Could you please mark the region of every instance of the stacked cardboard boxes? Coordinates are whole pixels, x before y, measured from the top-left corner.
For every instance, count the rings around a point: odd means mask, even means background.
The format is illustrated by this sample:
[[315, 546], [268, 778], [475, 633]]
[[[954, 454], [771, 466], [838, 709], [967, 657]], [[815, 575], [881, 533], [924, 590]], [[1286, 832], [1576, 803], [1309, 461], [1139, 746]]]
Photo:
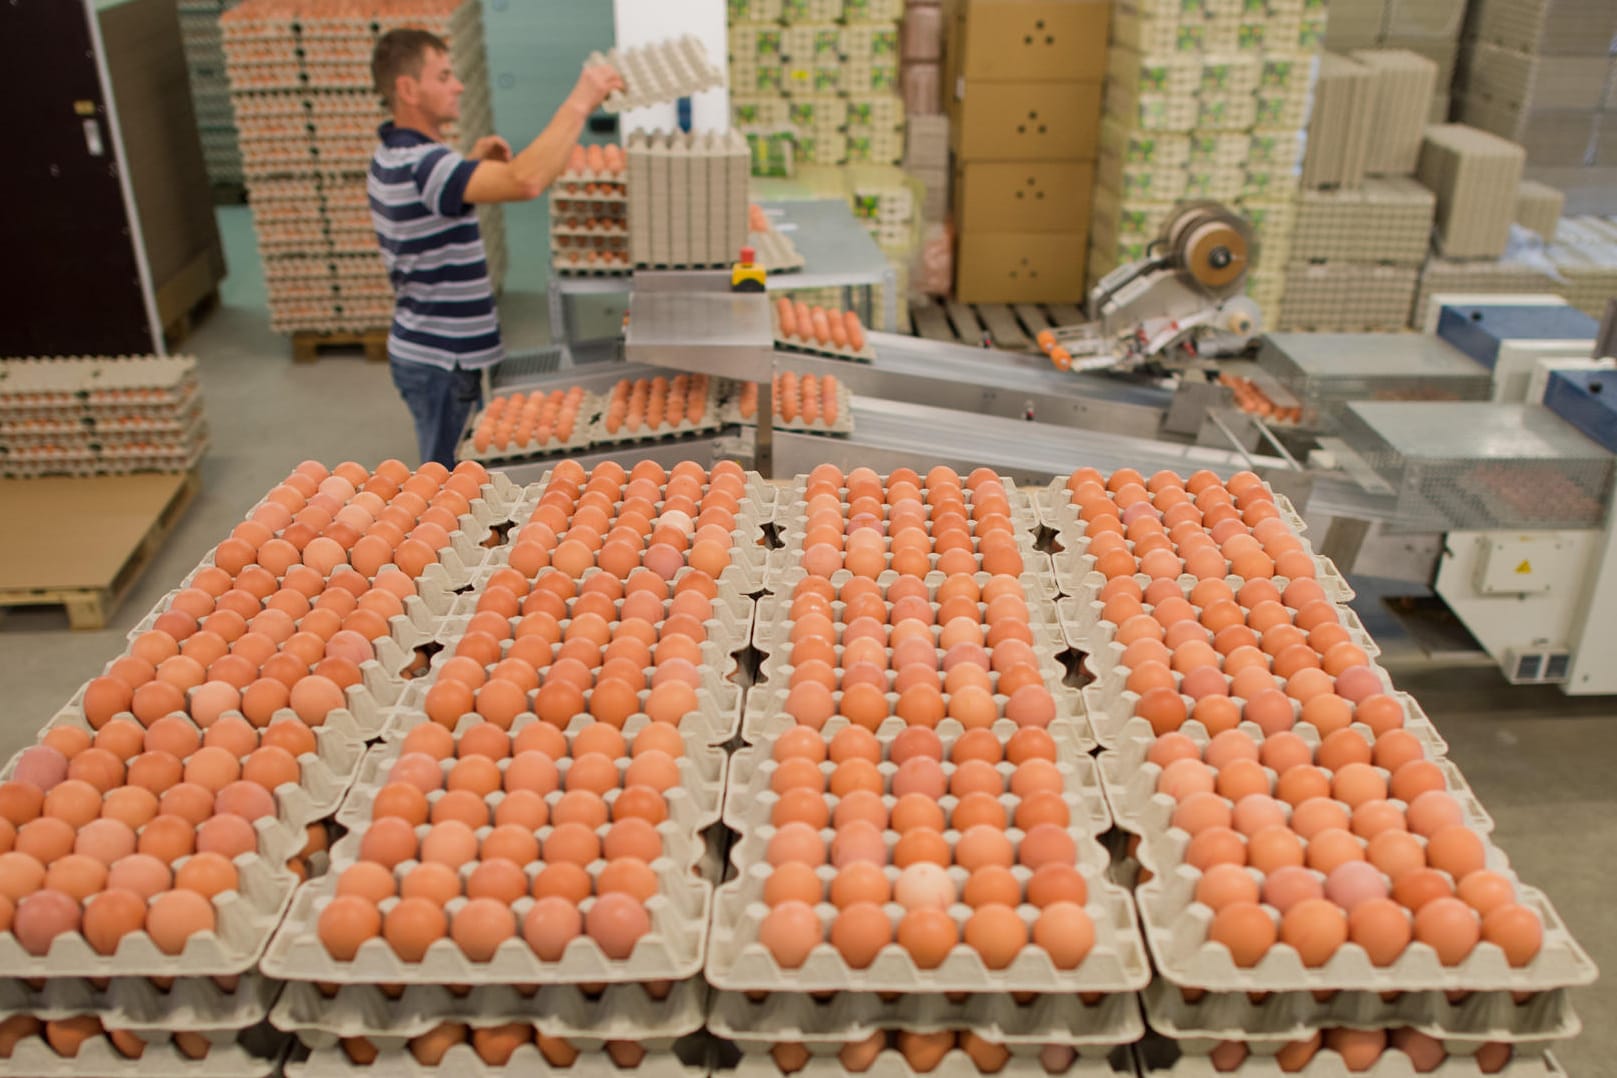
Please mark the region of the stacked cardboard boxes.
[[955, 294], [963, 302], [1076, 302], [1083, 296], [1111, 5], [1109, 0], [963, 0], [949, 28], [948, 69], [950, 136], [953, 155], [953, 219], [956, 232]]
[[1451, 94], [1467, 10], [1467, 0], [1331, 0], [1326, 45], [1331, 51], [1346, 54], [1362, 49], [1399, 50], [1411, 51], [1432, 61], [1437, 67], [1436, 86], [1427, 115], [1431, 122], [1444, 122], [1450, 116]]
[[237, 5], [241, 0], [177, 0], [178, 9], [192, 97], [209, 177], [214, 185], [241, 185], [243, 181], [241, 157], [231, 104], [219, 19], [222, 14]]
[[789, 140], [795, 162], [837, 165], [847, 163], [899, 164], [904, 148], [905, 104], [898, 92], [901, 0], [730, 0], [729, 52], [732, 113], [736, 126], [747, 135], [754, 153], [754, 171], [781, 171], [779, 167], [759, 169], [760, 162], [777, 163], [781, 156], [775, 142]]

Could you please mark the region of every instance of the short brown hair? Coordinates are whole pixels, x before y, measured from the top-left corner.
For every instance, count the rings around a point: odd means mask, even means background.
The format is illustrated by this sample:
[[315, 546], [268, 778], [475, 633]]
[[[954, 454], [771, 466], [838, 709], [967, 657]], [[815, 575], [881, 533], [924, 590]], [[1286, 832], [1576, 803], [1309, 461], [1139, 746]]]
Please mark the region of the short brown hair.
[[448, 53], [448, 47], [443, 39], [427, 30], [415, 28], [401, 28], [388, 31], [378, 39], [373, 52], [372, 72], [376, 90], [381, 96], [386, 107], [392, 107], [397, 78], [402, 75], [419, 76], [426, 52], [432, 50]]

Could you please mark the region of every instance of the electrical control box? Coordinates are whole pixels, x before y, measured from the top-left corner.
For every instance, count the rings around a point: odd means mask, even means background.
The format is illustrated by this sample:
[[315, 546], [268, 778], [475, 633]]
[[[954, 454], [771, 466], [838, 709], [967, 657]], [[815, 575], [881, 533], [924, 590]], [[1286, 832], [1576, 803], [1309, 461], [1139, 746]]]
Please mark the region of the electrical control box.
[[1568, 576], [1579, 567], [1566, 564], [1573, 553], [1573, 544], [1554, 534], [1512, 536], [1499, 533], [1491, 533], [1478, 538], [1478, 552], [1474, 569], [1474, 586], [1479, 595], [1534, 595], [1547, 593], [1564, 584]]

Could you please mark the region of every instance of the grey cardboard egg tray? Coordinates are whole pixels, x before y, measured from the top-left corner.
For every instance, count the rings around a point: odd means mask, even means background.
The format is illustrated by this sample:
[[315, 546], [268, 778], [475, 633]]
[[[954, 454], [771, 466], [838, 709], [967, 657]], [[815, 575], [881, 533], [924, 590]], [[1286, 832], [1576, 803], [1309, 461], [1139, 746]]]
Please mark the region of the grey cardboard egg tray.
[[[1182, 863], [1168, 842], [1152, 848], [1142, 844], [1137, 853], [1141, 864], [1156, 875], [1135, 889], [1136, 904], [1159, 974], [1174, 984], [1220, 992], [1361, 991], [1369, 992], [1470, 991], [1540, 992], [1589, 984], [1599, 975], [1590, 957], [1576, 942], [1543, 893], [1517, 883], [1517, 900], [1540, 915], [1544, 929], [1542, 950], [1526, 967], [1512, 968], [1497, 945], [1482, 940], [1459, 965], [1443, 967], [1431, 946], [1415, 940], [1390, 967], [1374, 967], [1360, 945], [1348, 942], [1322, 968], [1305, 968], [1294, 949], [1280, 941], [1252, 968], [1236, 967], [1226, 947], [1206, 939], [1213, 912], [1193, 899], [1200, 871]], [[1516, 880], [1502, 851], [1487, 844], [1487, 868]]]
[[694, 35], [687, 34], [676, 38], [661, 40], [636, 47], [611, 49], [605, 54], [591, 53], [585, 64], [609, 63], [621, 74], [626, 88], [609, 93], [602, 107], [605, 112], [614, 113], [673, 101], [725, 85], [723, 70], [711, 61], [701, 41]]
[[[1283, 1070], [1272, 1056], [1249, 1055], [1239, 1066], [1239, 1073], [1267, 1078], [1276, 1078], [1285, 1073], [1296, 1073], [1308, 1078], [1341, 1078], [1349, 1073], [1362, 1074], [1375, 1078], [1415, 1078], [1416, 1073], [1427, 1073], [1442, 1078], [1473, 1078], [1483, 1073], [1471, 1057], [1449, 1058], [1430, 1071], [1417, 1072], [1407, 1055], [1395, 1049], [1389, 1049], [1367, 1069], [1350, 1072], [1344, 1060], [1334, 1051], [1322, 1047], [1309, 1063], [1294, 1072]], [[1184, 1054], [1170, 1067], [1150, 1067], [1142, 1058], [1139, 1073], [1150, 1078], [1209, 1078], [1218, 1072], [1207, 1055]], [[1508, 1078], [1566, 1078], [1567, 1073], [1551, 1053], [1514, 1059], [1497, 1073]]]
[[[799, 352], [858, 362], [873, 363], [876, 358], [876, 353], [868, 338], [868, 329], [864, 347], [856, 351], [847, 345], [839, 346], [833, 343], [821, 343], [811, 332], [807, 335], [787, 336], [783, 330], [778, 309], [771, 307], [774, 343], [777, 350]], [[844, 313], [838, 309], [834, 315], [841, 319]]]
[[669, 1052], [677, 1039], [703, 1028], [708, 990], [699, 977], [673, 983], [666, 998], [654, 1001], [638, 983], [614, 984], [592, 998], [575, 985], [542, 985], [525, 993], [510, 985], [487, 985], [456, 993], [441, 985], [411, 985], [392, 999], [376, 985], [342, 985], [333, 996], [327, 996], [312, 982], [288, 982], [269, 1018], [274, 1027], [293, 1034], [309, 1049], [320, 1050], [335, 1047], [341, 1037], [364, 1037], [384, 1053], [406, 1048], [406, 1041], [446, 1022], [461, 1022], [480, 1027], [523, 1021], [534, 1022], [549, 1036], [566, 1038], [581, 1052], [597, 1052], [605, 1040], [634, 1040], [651, 1052]]
[[[514, 443], [501, 447], [490, 446], [487, 450], [478, 451], [471, 437], [462, 440], [456, 448], [456, 460], [475, 460], [483, 463], [496, 465], [529, 457], [586, 449], [592, 444], [590, 436], [592, 417], [599, 412], [599, 401], [591, 394], [586, 394], [578, 408], [572, 436], [565, 440], [552, 437], [543, 442], [533, 441]], [[486, 408], [481, 410], [469, 426], [474, 429]]]
[[719, 387], [720, 379], [709, 376], [704, 394], [705, 405], [702, 419], [695, 421], [683, 418], [677, 423], [664, 423], [654, 428], [647, 425], [631, 430], [626, 424], [614, 433], [607, 429], [605, 417], [609, 399], [605, 394], [600, 398], [601, 409], [589, 430], [591, 444], [599, 446], [625, 444], [689, 435], [719, 429], [725, 425], [720, 404]]
[[1127, 993], [1102, 994], [1089, 1005], [1077, 993], [1045, 993], [1021, 1004], [1005, 993], [952, 999], [936, 993], [900, 994], [888, 999], [874, 993], [838, 993], [826, 1001], [794, 993], [772, 993], [755, 1003], [746, 993], [715, 992], [710, 1002], [706, 1028], [715, 1035], [750, 1046], [755, 1043], [801, 1043], [818, 1055], [837, 1050], [846, 1043], [863, 1041], [886, 1028], [928, 1033], [969, 1028], [990, 1041], [1018, 1049], [1056, 1044], [1080, 1046], [1129, 1043], [1144, 1035], [1144, 1026], [1136, 1000]]
[[[734, 1068], [716, 1068], [712, 1073], [713, 1078], [784, 1078], [781, 1069], [768, 1053], [745, 1053]], [[1073, 1060], [1067, 1068], [1056, 1073], [1065, 1078], [1100, 1078], [1117, 1074], [1105, 1049], [1095, 1049], [1093, 1054], [1085, 1052]], [[982, 1078], [983, 1072], [964, 1050], [956, 1048], [949, 1051], [937, 1065], [924, 1073], [941, 1078]], [[871, 1078], [918, 1078], [918, 1074], [906, 1060], [901, 1051], [887, 1048], [879, 1054], [869, 1068], [861, 1072]], [[1013, 1049], [1011, 1059], [996, 1073], [1007, 1078], [1050, 1078], [1050, 1073], [1041, 1062], [1038, 1052], [1020, 1052]], [[795, 1073], [808, 1078], [844, 1078], [849, 1072], [834, 1053], [812, 1057], [807, 1066]], [[1132, 1074], [1132, 1069], [1121, 1073]]]
[[225, 992], [212, 977], [178, 977], [167, 991], [159, 988], [149, 978], [129, 977], [114, 978], [100, 989], [87, 978], [58, 977], [45, 979], [36, 992], [21, 980], [10, 978], [0, 981], [0, 1018], [30, 1013], [42, 1021], [95, 1013], [108, 1028], [138, 1032], [180, 1029], [198, 1032], [237, 1031], [263, 1021], [282, 986], [252, 971], [242, 974], [234, 991]]
[[[1068, 549], [1050, 555], [1057, 581], [1063, 594], [1078, 594], [1088, 576], [1095, 572], [1095, 558], [1080, 550]], [[1330, 560], [1314, 554], [1313, 559], [1316, 569], [1316, 579], [1323, 590], [1327, 599], [1339, 606], [1345, 606], [1357, 595]], [[1243, 578], [1229, 575], [1224, 578], [1237, 590], [1245, 582]], [[1290, 578], [1275, 575], [1272, 579], [1277, 587], [1283, 590]], [[1192, 576], [1190, 584], [1195, 584]]]
[[1450, 1054], [1470, 1054], [1483, 1043], [1494, 1041], [1540, 1046], [1579, 1035], [1583, 1026], [1571, 1005], [1567, 989], [1538, 993], [1519, 1006], [1504, 992], [1468, 993], [1459, 1003], [1451, 1003], [1442, 992], [1400, 993], [1390, 1001], [1367, 992], [1339, 992], [1322, 1002], [1309, 993], [1273, 993], [1257, 1003], [1244, 993], [1207, 993], [1195, 1004], [1187, 1003], [1176, 987], [1156, 979], [1141, 995], [1151, 1029], [1177, 1040], [1182, 1051], [1203, 1055], [1223, 1040], [1243, 1040], [1256, 1048], [1260, 1042], [1282, 1043], [1309, 1038], [1316, 1030], [1343, 1027], [1359, 1029], [1393, 1029], [1407, 1027], [1450, 1043]]
[[[1078, 509], [1072, 503], [1065, 479], [1057, 478], [1045, 486], [1037, 490], [1034, 495], [1041, 519], [1050, 528], [1059, 531], [1062, 526], [1078, 521]], [[1288, 497], [1265, 483], [1264, 488], [1268, 490], [1280, 512], [1280, 518], [1287, 523], [1292, 532], [1300, 537], [1307, 531], [1307, 524]]]
[[288, 1061], [283, 1069], [287, 1078], [357, 1078], [377, 1074], [402, 1075], [406, 1078], [708, 1078], [709, 1070], [705, 1057], [688, 1063], [676, 1052], [648, 1053], [636, 1068], [620, 1069], [604, 1051], [580, 1054], [570, 1067], [557, 1068], [547, 1062], [534, 1044], [525, 1044], [516, 1049], [505, 1066], [490, 1066], [469, 1043], [452, 1046], [435, 1068], [421, 1064], [409, 1050], [389, 1052], [368, 1065], [355, 1065], [340, 1046], [317, 1051], [300, 1060]]
[[[756, 935], [767, 910], [761, 895], [771, 871], [764, 854], [776, 828], [766, 823], [749, 828], [731, 850], [731, 862], [738, 875], [718, 891], [705, 976], [720, 991], [974, 993], [1039, 992], [1135, 992], [1149, 982], [1151, 973], [1137, 925], [1135, 910], [1125, 891], [1105, 878], [1109, 855], [1092, 836], [1078, 841], [1078, 868], [1088, 887], [1087, 911], [1097, 933], [1094, 948], [1076, 970], [1058, 970], [1043, 951], [1030, 945], [1007, 969], [990, 970], [962, 940], [938, 968], [922, 971], [895, 941], [887, 946], [866, 970], [850, 969], [826, 937], [798, 969], [781, 969]], [[827, 934], [836, 912], [829, 902], [820, 902], [815, 909]], [[970, 916], [970, 908], [958, 902], [948, 911], [959, 926]], [[956, 866], [948, 870], [958, 889], [968, 874]], [[895, 925], [902, 914], [902, 907], [892, 902], [885, 907]], [[1037, 911], [1025, 904], [1018, 911], [1030, 926]], [[817, 872], [828, 885], [835, 871], [824, 865]], [[1012, 870], [1023, 882], [1032, 874], [1020, 865]], [[898, 870], [888, 866], [889, 879], [896, 879]], [[889, 845], [898, 841], [895, 833], [887, 832]], [[822, 831], [828, 845], [833, 831]]]
[[[776, 429], [796, 430], [822, 433], [851, 434], [854, 429], [851, 413], [851, 394], [845, 382], [839, 379], [837, 383], [838, 419], [830, 424], [822, 420], [810, 423], [800, 414], [792, 420], [787, 420], [780, 414], [778, 397], [776, 401], [772, 425]], [[757, 425], [756, 410], [750, 418], [742, 413], [739, 401], [741, 383], [730, 383], [721, 406], [721, 413], [726, 423], [752, 427]]]
[[248, 1029], [201, 1033], [210, 1043], [210, 1049], [201, 1060], [194, 1060], [179, 1052], [167, 1030], [153, 1030], [149, 1041], [145, 1034], [137, 1033], [147, 1044], [139, 1059], [130, 1059], [117, 1050], [105, 1035], [87, 1038], [74, 1058], [61, 1057], [40, 1034], [18, 1040], [7, 1059], [0, 1060], [0, 1075], [24, 1075], [34, 1078], [165, 1078], [178, 1075], [188, 1078], [257, 1078], [275, 1073], [288, 1045], [286, 1038], [266, 1026], [258, 1025]]
[[553, 184], [556, 194], [569, 194], [562, 185], [584, 183], [623, 185], [627, 183], [627, 168], [618, 171], [602, 170], [586, 169], [570, 169], [557, 177]]
[[11, 932], [0, 933], [0, 965], [10, 977], [189, 977], [239, 974], [253, 967], [287, 907], [298, 880], [282, 865], [272, 863], [254, 852], [233, 859], [239, 876], [238, 888], [213, 897], [216, 921], [215, 931], [192, 934], [179, 955], [164, 954], [143, 930], [125, 937], [113, 955], [98, 954], [78, 931], [57, 936], [45, 956], [30, 955]]
[[[702, 970], [714, 887], [693, 872], [706, 850], [702, 839], [668, 820], [656, 828], [663, 841], [663, 854], [652, 866], [658, 877], [659, 892], [646, 903], [652, 926], [627, 959], [610, 960], [587, 935], [572, 941], [558, 962], [542, 962], [518, 935], [502, 944], [490, 963], [471, 962], [448, 937], [435, 941], [421, 962], [404, 962], [379, 937], [364, 943], [353, 961], [343, 963], [331, 957], [317, 937], [317, 922], [322, 909], [334, 896], [338, 876], [357, 859], [363, 832], [350, 832], [332, 850], [332, 871], [299, 889], [289, 912], [261, 961], [265, 974], [286, 980], [307, 980], [345, 984], [456, 985], [602, 983], [688, 979]], [[519, 925], [534, 900], [524, 897], [511, 906]], [[397, 877], [417, 863], [409, 859], [394, 869]], [[466, 900], [459, 898], [450, 903], [450, 915]], [[476, 861], [461, 868], [465, 876]], [[417, 828], [418, 837], [429, 828]]]
[[[711, 747], [687, 736], [684, 755], [678, 761], [680, 784], [663, 792], [670, 819], [680, 826], [695, 832], [719, 820], [727, 758], [724, 747]], [[391, 742], [373, 747], [364, 756], [354, 785], [337, 814], [337, 822], [351, 829], [369, 825], [373, 800], [400, 756], [401, 743]], [[558, 770], [564, 778], [571, 764], [570, 760], [557, 761]], [[441, 762], [446, 777], [456, 760], [452, 758]], [[488, 799], [491, 811], [501, 796], [492, 793]], [[621, 776], [629, 761], [621, 757], [617, 762]], [[437, 792], [427, 795], [429, 804], [435, 803], [442, 794]], [[626, 731], [626, 737], [632, 740], [633, 734]]]
[[[770, 743], [743, 747], [731, 757], [726, 788], [724, 823], [740, 835], [747, 836], [752, 830], [769, 824], [778, 796], [770, 787], [777, 766]], [[1065, 780], [1063, 793], [1072, 821], [1068, 829], [1093, 839], [1109, 829], [1113, 821], [1098, 781], [1094, 761], [1077, 737], [1051, 727], [1056, 746], [1056, 763]], [[884, 799], [890, 810], [896, 798], [888, 791], [897, 766], [890, 762], [891, 744], [904, 727], [889, 721], [877, 734], [884, 760], [878, 767], [884, 779]], [[1009, 780], [1016, 768], [1006, 761], [996, 767], [1007, 785], [1001, 799], [1010, 818], [1021, 799], [1009, 791]], [[946, 774], [951, 776], [956, 766], [947, 759], [960, 733], [941, 734], [945, 759], [940, 762]], [[835, 716], [823, 732], [828, 740], [849, 723]], [[827, 780], [826, 799], [836, 800], [829, 790], [829, 778], [837, 766], [828, 760], [821, 763], [820, 770]], [[1017, 728], [1003, 719], [990, 729], [1004, 739]], [[951, 814], [958, 799], [948, 793], [938, 801], [947, 815]], [[1080, 843], [1080, 852], [1095, 852]], [[1106, 862], [1104, 857], [1094, 863], [1103, 868]]]

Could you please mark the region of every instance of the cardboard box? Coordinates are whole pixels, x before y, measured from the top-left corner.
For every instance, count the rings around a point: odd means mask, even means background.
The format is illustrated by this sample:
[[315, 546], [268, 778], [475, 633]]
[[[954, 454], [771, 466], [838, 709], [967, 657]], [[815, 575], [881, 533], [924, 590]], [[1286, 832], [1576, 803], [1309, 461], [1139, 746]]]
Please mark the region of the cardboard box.
[[1076, 232], [1086, 230], [1092, 207], [1095, 167], [1093, 163], [1019, 162], [1011, 163], [977, 162], [958, 165], [955, 171], [954, 220], [961, 232]]
[[1459, 82], [1459, 93], [1536, 109], [1594, 110], [1601, 108], [1612, 64], [1609, 56], [1540, 56], [1478, 41], [1467, 50]]
[[1422, 147], [1417, 176], [1437, 197], [1438, 249], [1445, 258], [1497, 258], [1505, 251], [1515, 210], [1517, 187], [1522, 177], [1526, 154], [1519, 145], [1465, 125], [1453, 124], [1429, 127]]
[[974, 80], [1029, 82], [1101, 81], [1105, 76], [1111, 0], [963, 0], [957, 7], [949, 32], [949, 52], [954, 77]]
[[956, 84], [949, 107], [951, 147], [957, 157], [968, 161], [1093, 160], [1097, 157], [1101, 114], [1102, 84], [1098, 82], [1043, 82], [1009, 83], [964, 80]]
[[1608, 0], [1475, 0], [1467, 34], [1479, 40], [1493, 42], [1520, 51], [1548, 55], [1575, 55], [1598, 56], [1607, 54], [1613, 37], [1617, 35], [1617, 7]]
[[1084, 295], [1084, 272], [1088, 233], [1078, 231], [1069, 233], [962, 233], [959, 239], [956, 262], [955, 295], [959, 301], [969, 303], [1079, 303]]

